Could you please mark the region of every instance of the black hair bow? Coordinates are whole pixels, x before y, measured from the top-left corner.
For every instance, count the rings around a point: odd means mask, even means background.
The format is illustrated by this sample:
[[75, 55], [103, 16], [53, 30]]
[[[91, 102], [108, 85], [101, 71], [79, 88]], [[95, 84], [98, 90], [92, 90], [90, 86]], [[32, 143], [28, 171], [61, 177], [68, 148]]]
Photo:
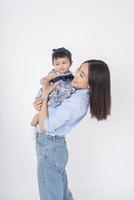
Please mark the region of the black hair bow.
[[70, 51], [69, 51], [63, 47], [55, 49], [52, 49], [53, 53], [65, 52], [66, 53], [70, 55], [71, 57], [71, 55]]

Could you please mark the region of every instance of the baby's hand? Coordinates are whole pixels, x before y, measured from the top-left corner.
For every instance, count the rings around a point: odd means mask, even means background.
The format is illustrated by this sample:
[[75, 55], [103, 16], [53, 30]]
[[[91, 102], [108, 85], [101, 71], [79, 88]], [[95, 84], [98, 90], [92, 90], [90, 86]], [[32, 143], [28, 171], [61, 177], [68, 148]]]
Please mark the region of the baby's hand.
[[40, 79], [40, 81], [41, 85], [45, 85], [49, 83], [49, 81], [50, 81], [56, 77], [56, 76], [55, 72], [51, 72], [49, 73], [48, 74], [48, 75]]
[[51, 71], [51, 73], [50, 71], [46, 77], [48, 81], [49, 79], [49, 81], [55, 78], [56, 77], [56, 73], [53, 71]]

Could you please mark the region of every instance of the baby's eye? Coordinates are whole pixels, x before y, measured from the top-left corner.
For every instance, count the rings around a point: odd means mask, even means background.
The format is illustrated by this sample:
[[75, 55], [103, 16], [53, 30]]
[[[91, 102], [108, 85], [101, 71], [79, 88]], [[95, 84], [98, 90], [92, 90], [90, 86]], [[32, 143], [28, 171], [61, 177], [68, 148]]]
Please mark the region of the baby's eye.
[[80, 77], [83, 78], [83, 76], [84, 75], [80, 74]]

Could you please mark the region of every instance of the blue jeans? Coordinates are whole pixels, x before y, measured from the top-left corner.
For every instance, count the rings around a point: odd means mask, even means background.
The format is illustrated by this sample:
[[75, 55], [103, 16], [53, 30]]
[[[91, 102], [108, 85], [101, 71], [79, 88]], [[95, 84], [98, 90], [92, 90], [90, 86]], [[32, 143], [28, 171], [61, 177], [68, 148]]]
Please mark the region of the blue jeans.
[[73, 200], [73, 198], [68, 186], [67, 176], [65, 168], [68, 160], [68, 154], [67, 145], [65, 139], [65, 137], [57, 136], [53, 136], [42, 134], [38, 134], [36, 137], [36, 143], [37, 163], [37, 171], [38, 183], [40, 198], [40, 200]]

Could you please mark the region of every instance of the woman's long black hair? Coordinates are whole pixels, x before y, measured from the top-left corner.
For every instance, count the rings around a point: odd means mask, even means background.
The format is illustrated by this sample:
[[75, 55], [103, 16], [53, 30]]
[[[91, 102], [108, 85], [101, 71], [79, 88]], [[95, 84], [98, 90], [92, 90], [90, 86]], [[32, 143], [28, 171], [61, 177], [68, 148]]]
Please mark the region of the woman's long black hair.
[[95, 117], [98, 121], [99, 120], [107, 119], [107, 116], [111, 114], [111, 89], [110, 76], [110, 72], [107, 64], [104, 62], [100, 60], [96, 60], [92, 59], [94, 60], [88, 60], [83, 62], [88, 64], [88, 74], [90, 90], [90, 111], [91, 117]]

